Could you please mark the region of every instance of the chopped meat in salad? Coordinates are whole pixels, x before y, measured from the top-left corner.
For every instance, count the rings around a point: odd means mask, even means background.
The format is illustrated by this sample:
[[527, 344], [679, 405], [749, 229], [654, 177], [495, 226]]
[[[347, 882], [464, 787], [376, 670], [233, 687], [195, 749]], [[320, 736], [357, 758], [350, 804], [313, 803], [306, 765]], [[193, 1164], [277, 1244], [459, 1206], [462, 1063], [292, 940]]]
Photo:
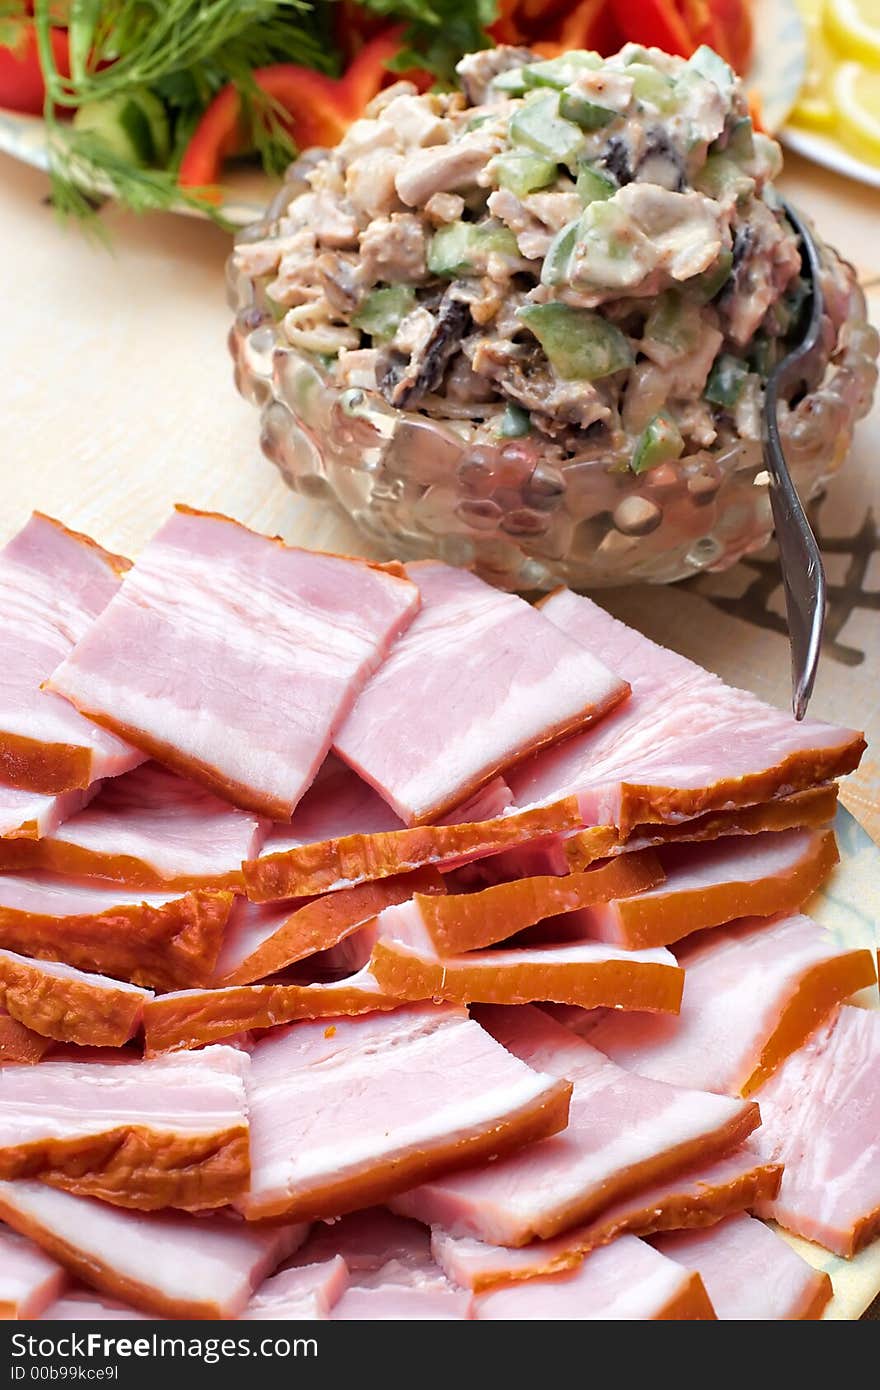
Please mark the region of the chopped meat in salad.
[[395, 407], [468, 422], [487, 442], [534, 433], [570, 455], [598, 442], [637, 472], [741, 438], [758, 439], [763, 384], [797, 321], [805, 293], [798, 243], [772, 186], [782, 162], [776, 142], [753, 129], [742, 89], [731, 69], [711, 49], [699, 49], [688, 61], [631, 44], [608, 60], [583, 50], [540, 61], [526, 49], [499, 48], [469, 55], [459, 63], [461, 92], [419, 94], [404, 81], [381, 93], [334, 150], [302, 160], [300, 190], [281, 213], [274, 238], [239, 245], [238, 268], [262, 278], [288, 345], [321, 359], [338, 386], [375, 390]]

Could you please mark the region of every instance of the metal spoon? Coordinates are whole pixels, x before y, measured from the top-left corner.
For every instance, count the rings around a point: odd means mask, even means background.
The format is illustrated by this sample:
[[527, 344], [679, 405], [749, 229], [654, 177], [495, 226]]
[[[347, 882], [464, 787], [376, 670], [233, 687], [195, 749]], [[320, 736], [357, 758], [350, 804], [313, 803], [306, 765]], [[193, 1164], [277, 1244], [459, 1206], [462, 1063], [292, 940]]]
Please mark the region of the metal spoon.
[[779, 399], [790, 400], [800, 388], [809, 387], [807, 360], [819, 341], [823, 309], [819, 253], [809, 230], [791, 204], [783, 203], [786, 216], [801, 240], [802, 274], [809, 288], [809, 316], [801, 342], [772, 370], [765, 388], [762, 428], [764, 466], [770, 478], [770, 497], [785, 592], [792, 665], [792, 708], [797, 721], [803, 718], [814, 686], [825, 619], [826, 580], [820, 551], [792, 479], [782, 447], [778, 423]]

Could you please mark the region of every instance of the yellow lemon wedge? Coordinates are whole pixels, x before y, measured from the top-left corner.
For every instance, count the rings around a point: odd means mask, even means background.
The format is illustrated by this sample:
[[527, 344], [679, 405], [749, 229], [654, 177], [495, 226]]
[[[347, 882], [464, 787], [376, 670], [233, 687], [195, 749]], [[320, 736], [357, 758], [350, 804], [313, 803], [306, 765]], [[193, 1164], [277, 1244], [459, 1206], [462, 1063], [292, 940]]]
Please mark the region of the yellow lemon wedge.
[[880, 65], [880, 0], [824, 0], [823, 21], [826, 32], [833, 43], [846, 56], [869, 64]]
[[847, 62], [840, 65], [833, 81], [833, 96], [837, 117], [839, 138], [857, 154], [873, 163], [880, 164], [880, 82], [877, 71], [855, 62]]
[[[819, 8], [819, 0], [799, 0], [799, 7], [803, 8], [808, 48], [807, 67], [804, 84], [789, 118], [796, 124], [816, 130], [828, 130], [833, 127], [836, 117], [831, 93], [835, 56], [830, 49], [823, 30]], [[809, 15], [804, 7], [808, 4], [814, 5], [816, 13]]]

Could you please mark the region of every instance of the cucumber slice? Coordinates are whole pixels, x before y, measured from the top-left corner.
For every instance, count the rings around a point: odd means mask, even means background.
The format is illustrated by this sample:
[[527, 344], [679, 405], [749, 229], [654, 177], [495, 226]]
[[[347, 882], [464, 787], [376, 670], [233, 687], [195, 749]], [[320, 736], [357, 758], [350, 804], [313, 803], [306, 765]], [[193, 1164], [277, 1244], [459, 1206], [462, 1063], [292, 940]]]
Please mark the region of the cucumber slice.
[[559, 172], [559, 167], [555, 161], [526, 151], [511, 151], [494, 157], [488, 165], [488, 173], [499, 187], [507, 189], [521, 198], [554, 182]]
[[578, 236], [580, 221], [577, 219], [567, 224], [554, 236], [546, 253], [541, 273], [541, 282], [552, 287], [568, 282], [571, 258]]
[[667, 412], [663, 411], [654, 416], [640, 436], [636, 444], [631, 461], [631, 468], [634, 473], [640, 474], [660, 465], [679, 458], [684, 450], [684, 440], [675, 422]]
[[596, 168], [584, 164], [579, 167], [576, 183], [576, 190], [585, 206], [596, 201], [604, 201], [614, 196], [617, 190], [617, 185], [614, 180]]
[[567, 88], [559, 96], [559, 112], [562, 117], [573, 122], [583, 130], [594, 131], [607, 125], [616, 118], [617, 112], [590, 101], [579, 93]]
[[503, 438], [518, 438], [529, 434], [531, 430], [531, 422], [529, 412], [514, 402], [508, 402], [501, 417], [498, 428], [498, 435]]
[[543, 304], [528, 304], [518, 310], [517, 315], [539, 341], [554, 369], [562, 379], [597, 380], [633, 365], [634, 358], [628, 341], [618, 328], [592, 311], [579, 309], [557, 302]]
[[415, 306], [416, 298], [414, 289], [408, 285], [396, 284], [375, 289], [368, 296], [352, 319], [353, 325], [361, 329], [378, 342], [385, 342], [393, 338], [401, 321]]
[[78, 108], [73, 119], [73, 129], [89, 133], [110, 151], [121, 159], [140, 167], [163, 167], [168, 161], [170, 150], [170, 128], [165, 108], [157, 96], [146, 88], [137, 88], [99, 101], [87, 102]]
[[575, 162], [584, 140], [583, 133], [579, 127], [559, 115], [559, 96], [554, 90], [534, 92], [514, 114], [509, 123], [509, 138], [513, 144], [526, 146], [543, 156], [559, 163], [569, 165]]

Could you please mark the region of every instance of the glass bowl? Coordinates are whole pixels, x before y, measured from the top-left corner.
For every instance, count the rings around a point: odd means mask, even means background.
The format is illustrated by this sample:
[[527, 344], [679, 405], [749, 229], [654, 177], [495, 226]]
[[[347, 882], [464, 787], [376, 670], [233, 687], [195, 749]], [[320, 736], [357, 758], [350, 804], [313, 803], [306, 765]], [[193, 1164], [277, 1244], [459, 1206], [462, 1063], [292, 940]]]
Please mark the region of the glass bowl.
[[[487, 443], [469, 419], [442, 418], [392, 407], [374, 390], [338, 387], [320, 361], [287, 345], [266, 296], [264, 281], [241, 272], [232, 253], [227, 270], [229, 297], [235, 316], [229, 339], [238, 390], [261, 412], [261, 448], [297, 493], [336, 503], [387, 556], [403, 559], [434, 557], [470, 568], [493, 584], [511, 590], [545, 590], [562, 583], [581, 590], [640, 581], [663, 583], [726, 567], [766, 544], [773, 527], [760, 443], [720, 432], [714, 447], [638, 475], [603, 442], [572, 456], [533, 436]], [[787, 459], [802, 499], [807, 502], [844, 463], [856, 421], [869, 410], [877, 374], [878, 334], [868, 322], [865, 301], [852, 267], [821, 241], [826, 318], [822, 360], [816, 364], [814, 389], [791, 409], [783, 409], [780, 422]], [[277, 220], [300, 189], [291, 181], [282, 188], [263, 220], [244, 230], [238, 241], [259, 241], [276, 233]]]

